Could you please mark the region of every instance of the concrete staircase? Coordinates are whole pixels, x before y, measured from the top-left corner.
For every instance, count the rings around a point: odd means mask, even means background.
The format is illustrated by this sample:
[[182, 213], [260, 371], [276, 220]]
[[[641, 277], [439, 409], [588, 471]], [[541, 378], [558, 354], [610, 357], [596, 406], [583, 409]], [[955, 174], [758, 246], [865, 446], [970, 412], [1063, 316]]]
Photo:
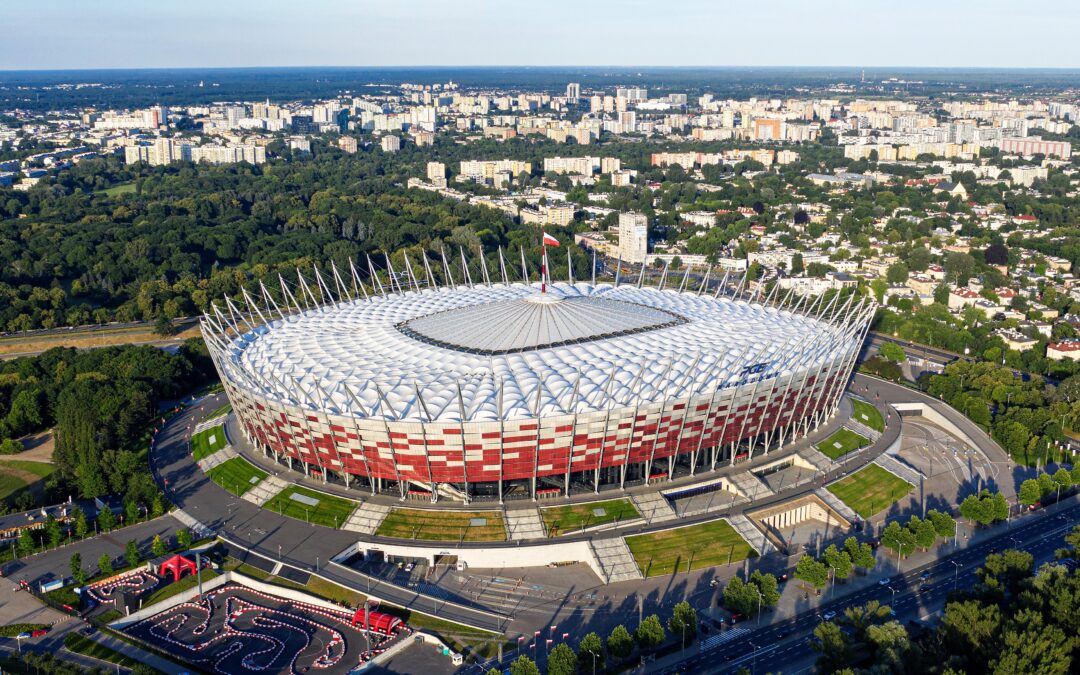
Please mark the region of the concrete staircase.
[[745, 540], [762, 556], [775, 551], [775, 547], [768, 539], [765, 534], [754, 525], [749, 518], [742, 514], [731, 515], [726, 519], [729, 523], [738, 533]]
[[508, 509], [504, 512], [508, 538], [512, 540], [541, 539], [547, 536], [538, 508], [532, 508]]
[[679, 517], [683, 518], [723, 511], [749, 503], [747, 497], [725, 491], [718, 491], [710, 494], [682, 500], [674, 506]]
[[199, 467], [206, 473], [211, 469], [230, 459], [239, 455], [231, 445], [226, 445], [221, 449], [205, 457], [198, 462]]
[[812, 446], [799, 450], [798, 455], [804, 459], [816, 469], [822, 472], [826, 472], [832, 469], [836, 463], [827, 456]]
[[365, 535], [373, 535], [391, 510], [391, 506], [369, 502], [362, 502], [353, 512], [342, 527], [342, 529], [359, 533]]
[[183, 510], [178, 508], [171, 513], [172, 516], [186, 526], [192, 533], [195, 540], [214, 536], [214, 531], [187, 513]]
[[271, 475], [259, 483], [243, 494], [244, 499], [257, 505], [262, 506], [280, 492], [288, 487], [290, 483], [283, 479]]
[[614, 583], [642, 578], [639, 568], [623, 538], [617, 537], [591, 541], [590, 544], [597, 564], [602, 573], [601, 577], [604, 583]]
[[883, 454], [873, 461], [879, 466], [903, 479], [915, 487], [919, 486], [923, 476], [921, 473], [909, 465], [900, 461], [891, 455]]
[[841, 516], [850, 522], [854, 522], [860, 520], [860, 516], [847, 505], [826, 488], [822, 487], [815, 490], [814, 493], [817, 496]]
[[762, 498], [773, 496], [774, 492], [759, 478], [747, 470], [730, 475], [730, 479], [732, 484], [740, 494], [752, 501]]
[[869, 439], [872, 443], [881, 437], [881, 433], [865, 425], [854, 418], [850, 418], [844, 426], [850, 430], [860, 435]]
[[630, 498], [632, 503], [648, 524], [676, 519], [677, 515], [666, 498], [655, 492], [640, 494], [632, 494]]

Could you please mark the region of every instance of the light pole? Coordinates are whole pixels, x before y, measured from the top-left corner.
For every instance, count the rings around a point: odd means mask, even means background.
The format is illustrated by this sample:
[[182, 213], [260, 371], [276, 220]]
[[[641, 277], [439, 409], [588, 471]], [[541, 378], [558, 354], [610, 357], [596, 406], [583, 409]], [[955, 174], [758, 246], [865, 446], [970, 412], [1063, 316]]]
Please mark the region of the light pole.
[[752, 665], [751, 674], [752, 675], [756, 672], [756, 656], [758, 649], [757, 645], [751, 641], [747, 641], [753, 649]]
[[954, 591], [956, 590], [958, 581], [958, 574], [959, 570], [963, 565], [954, 561], [950, 561], [954, 566]]
[[592, 663], [592, 675], [595, 675], [596, 669], [597, 653], [591, 650], [586, 650], [593, 656]]
[[757, 621], [757, 626], [760, 627], [761, 610], [761, 606], [763, 598], [762, 592], [758, 589], [756, 584], [752, 585], [758, 595]]

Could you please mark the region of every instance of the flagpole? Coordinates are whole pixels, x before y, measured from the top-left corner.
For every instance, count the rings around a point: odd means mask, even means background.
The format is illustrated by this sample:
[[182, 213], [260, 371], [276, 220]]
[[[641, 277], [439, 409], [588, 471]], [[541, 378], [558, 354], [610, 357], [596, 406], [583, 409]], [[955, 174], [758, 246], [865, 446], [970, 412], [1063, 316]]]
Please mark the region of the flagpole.
[[542, 224], [541, 232], [542, 246], [541, 279], [541, 290], [542, 294], [546, 294], [546, 274], [547, 262], [545, 229]]

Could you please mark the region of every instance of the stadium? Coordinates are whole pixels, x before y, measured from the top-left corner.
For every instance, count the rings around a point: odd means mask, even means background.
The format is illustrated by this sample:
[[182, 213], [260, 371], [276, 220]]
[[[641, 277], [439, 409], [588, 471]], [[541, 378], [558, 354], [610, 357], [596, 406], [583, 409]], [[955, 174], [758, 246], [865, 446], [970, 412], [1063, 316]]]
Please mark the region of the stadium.
[[370, 293], [351, 264], [351, 276], [315, 270], [311, 282], [302, 274], [273, 295], [261, 284], [258, 301], [245, 290], [241, 304], [227, 299], [201, 319], [201, 329], [242, 432], [259, 451], [309, 475], [367, 491], [462, 501], [569, 495], [699, 474], [766, 453], [808, 433], [835, 411], [875, 308], [871, 301], [853, 296], [798, 297], [736, 277], [683, 279], [668, 287], [666, 272], [656, 285], [616, 278], [607, 282], [574, 280], [572, 268], [564, 282], [510, 281], [500, 252], [500, 281], [480, 262], [482, 281], [474, 281], [463, 257], [461, 280], [456, 282], [443, 256], [446, 283], [438, 284], [425, 259], [425, 274], [389, 272], [385, 284], [370, 266]]

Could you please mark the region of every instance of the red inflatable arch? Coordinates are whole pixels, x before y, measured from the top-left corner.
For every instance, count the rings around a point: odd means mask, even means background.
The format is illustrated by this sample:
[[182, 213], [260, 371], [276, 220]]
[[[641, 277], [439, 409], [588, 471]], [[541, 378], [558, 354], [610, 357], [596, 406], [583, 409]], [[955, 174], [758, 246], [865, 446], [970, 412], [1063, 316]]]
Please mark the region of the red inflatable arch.
[[386, 614], [369, 610], [367, 614], [368, 625], [364, 627], [364, 609], [360, 606], [354, 613], [352, 620], [352, 625], [361, 629], [365, 628], [383, 634], [388, 635], [398, 627], [402, 622], [399, 618]]
[[191, 574], [195, 574], [197, 569], [194, 562], [180, 555], [176, 555], [161, 563], [158, 571], [160, 576], [164, 576], [168, 572], [172, 572], [173, 576], [174, 582], [179, 580], [185, 570], [189, 571]]

